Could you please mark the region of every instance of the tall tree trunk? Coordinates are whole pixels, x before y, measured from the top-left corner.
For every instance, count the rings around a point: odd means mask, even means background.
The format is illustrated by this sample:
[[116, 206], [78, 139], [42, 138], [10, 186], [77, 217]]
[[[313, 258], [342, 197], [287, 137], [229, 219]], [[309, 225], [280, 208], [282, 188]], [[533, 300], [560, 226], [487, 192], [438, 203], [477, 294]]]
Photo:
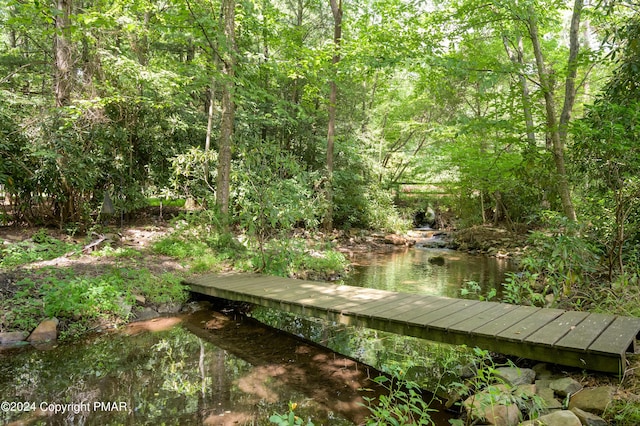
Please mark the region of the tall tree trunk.
[[[72, 63], [71, 26], [70, 17], [72, 5], [72, 0], [57, 0], [55, 20], [54, 51], [55, 58], [54, 69], [54, 90], [56, 107], [65, 107], [71, 105], [72, 77]], [[59, 218], [59, 225], [61, 229], [63, 224], [75, 216], [76, 210], [74, 189], [67, 179], [65, 172], [67, 168], [65, 154], [57, 156], [59, 157], [55, 160], [60, 171], [60, 180], [62, 188], [62, 193], [60, 197], [57, 201]]]
[[224, 36], [225, 44], [222, 56], [222, 70], [223, 74], [221, 112], [221, 123], [218, 158], [218, 170], [216, 192], [216, 203], [224, 217], [229, 214], [231, 158], [234, 129], [235, 112], [234, 87], [236, 52], [235, 27], [235, 0], [223, 0], [221, 5], [224, 28]]
[[57, 12], [55, 18], [55, 26], [56, 30], [54, 38], [55, 66], [55, 75], [54, 86], [56, 105], [61, 107], [70, 105], [71, 101], [72, 79], [71, 80], [72, 56], [72, 52], [70, 36], [70, 16], [72, 4], [72, 0], [57, 0]]
[[[527, 21], [529, 33], [531, 40], [541, 87], [544, 97], [547, 127], [547, 131], [549, 136], [556, 169], [557, 188], [561, 199], [564, 214], [570, 221], [576, 221], [576, 215], [571, 196], [564, 159], [564, 152], [566, 136], [561, 136], [561, 129], [556, 114], [556, 107], [554, 93], [554, 86], [552, 78], [546, 66], [542, 51], [535, 12], [530, 8]], [[573, 103], [568, 106], [566, 100], [563, 112], [563, 114], [568, 107], [572, 109]], [[576, 0], [576, 4], [581, 2], [581, 0]], [[579, 26], [579, 16], [576, 24]], [[572, 19], [572, 26], [575, 24]], [[566, 80], [570, 80], [569, 75]], [[568, 115], [565, 119], [568, 121]], [[577, 53], [577, 45], [575, 48]]]
[[[327, 179], [325, 188], [327, 204], [327, 210], [324, 220], [324, 225], [325, 231], [329, 231], [333, 229], [333, 165], [334, 149], [337, 99], [337, 86], [334, 68], [334, 75], [330, 83], [330, 91], [328, 113], [327, 152]], [[331, 9], [334, 19], [334, 53], [332, 62], [334, 66], [340, 61], [340, 46], [342, 34], [342, 0], [330, 0]]]

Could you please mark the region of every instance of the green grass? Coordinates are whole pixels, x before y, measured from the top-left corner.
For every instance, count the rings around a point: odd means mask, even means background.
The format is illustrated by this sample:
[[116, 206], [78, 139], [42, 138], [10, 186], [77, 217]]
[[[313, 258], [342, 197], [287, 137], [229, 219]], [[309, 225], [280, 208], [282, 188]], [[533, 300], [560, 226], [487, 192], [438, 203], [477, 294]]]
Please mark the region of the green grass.
[[640, 401], [622, 400], [614, 400], [607, 408], [603, 416], [603, 418], [609, 422], [608, 424], [619, 426], [635, 426], [640, 424]]
[[141, 258], [145, 255], [141, 251], [130, 247], [120, 247], [114, 248], [108, 245], [101, 249], [91, 254], [97, 257], [104, 257], [113, 258], [128, 259]]
[[148, 205], [152, 207], [158, 207], [162, 204], [163, 207], [177, 207], [182, 208], [185, 204], [186, 199], [170, 199], [152, 198], [148, 198]]
[[0, 248], [0, 268], [12, 268], [26, 264], [54, 259], [67, 253], [77, 251], [81, 249], [82, 245], [69, 243], [54, 238], [50, 236], [42, 229], [34, 234], [31, 239], [21, 242], [9, 244], [3, 244]]
[[206, 243], [195, 238], [190, 238], [177, 234], [173, 234], [155, 242], [152, 246], [152, 251], [157, 254], [165, 255], [179, 259], [186, 259], [202, 256], [208, 251], [208, 247]]

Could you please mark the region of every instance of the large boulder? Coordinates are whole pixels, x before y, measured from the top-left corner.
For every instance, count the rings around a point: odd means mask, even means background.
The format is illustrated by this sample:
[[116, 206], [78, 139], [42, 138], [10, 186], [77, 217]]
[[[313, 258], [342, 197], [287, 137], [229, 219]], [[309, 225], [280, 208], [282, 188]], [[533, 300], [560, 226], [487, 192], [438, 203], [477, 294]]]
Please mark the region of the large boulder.
[[548, 385], [558, 396], [563, 397], [574, 394], [581, 390], [583, 387], [580, 383], [570, 377], [567, 377], [554, 380]]
[[600, 417], [594, 414], [586, 412], [578, 408], [574, 407], [571, 411], [579, 418], [583, 426], [606, 426], [608, 425], [606, 421]]

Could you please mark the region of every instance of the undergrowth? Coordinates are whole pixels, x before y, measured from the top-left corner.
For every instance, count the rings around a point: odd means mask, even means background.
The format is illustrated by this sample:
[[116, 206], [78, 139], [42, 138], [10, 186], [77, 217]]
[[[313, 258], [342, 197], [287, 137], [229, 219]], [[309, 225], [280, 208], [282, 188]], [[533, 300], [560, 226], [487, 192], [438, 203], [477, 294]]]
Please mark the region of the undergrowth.
[[0, 268], [7, 269], [35, 262], [54, 259], [60, 256], [77, 251], [81, 248], [81, 245], [74, 243], [70, 243], [59, 240], [48, 235], [45, 229], [40, 229], [28, 240], [21, 242], [10, 244], [4, 244], [0, 245]]
[[78, 275], [71, 269], [45, 268], [33, 276], [19, 280], [13, 286], [14, 292], [0, 301], [0, 309], [3, 313], [0, 331], [31, 330], [46, 318], [55, 317], [68, 326], [67, 335], [75, 335], [91, 327], [96, 321], [105, 320], [116, 323], [127, 320], [136, 301], [136, 295], [144, 296], [149, 304], [180, 303], [186, 301], [188, 294], [179, 277], [172, 274], [155, 275], [145, 269], [116, 268], [97, 276]]

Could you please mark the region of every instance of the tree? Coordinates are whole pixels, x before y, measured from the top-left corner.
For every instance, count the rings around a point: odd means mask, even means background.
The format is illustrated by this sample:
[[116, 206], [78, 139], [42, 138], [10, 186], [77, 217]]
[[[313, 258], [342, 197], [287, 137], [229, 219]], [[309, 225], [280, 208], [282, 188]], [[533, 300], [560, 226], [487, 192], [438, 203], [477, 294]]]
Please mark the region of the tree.
[[585, 184], [591, 194], [584, 195], [591, 209], [591, 216], [602, 235], [603, 244], [606, 248], [606, 257], [610, 280], [616, 272], [625, 276], [625, 263], [631, 262], [637, 267], [636, 249], [640, 236], [640, 218], [637, 214], [640, 204], [640, 150], [638, 146], [640, 135], [637, 124], [640, 120], [640, 49], [637, 41], [640, 37], [640, 20], [636, 17], [631, 19], [614, 33], [618, 35], [613, 41], [612, 57], [616, 60], [617, 67], [593, 105], [589, 106], [585, 117], [577, 122], [574, 127], [573, 158], [575, 166], [583, 175]]
[[72, 0], [57, 0], [57, 8], [55, 14], [55, 30], [54, 42], [55, 64], [55, 97], [57, 106], [62, 107], [70, 105], [71, 101], [72, 79], [72, 48], [70, 35], [71, 27], [70, 17], [72, 6]]
[[327, 155], [326, 165], [327, 167], [327, 174], [325, 187], [327, 202], [327, 209], [324, 220], [324, 227], [326, 231], [330, 231], [333, 227], [333, 186], [335, 129], [336, 121], [337, 95], [338, 89], [336, 81], [336, 67], [340, 60], [340, 47], [342, 36], [342, 17], [343, 13], [342, 6], [342, 0], [330, 0], [331, 9], [334, 21], [333, 50], [334, 48], [332, 63], [334, 67], [332, 71], [334, 74], [330, 82], [330, 90], [328, 110]]
[[222, 73], [223, 77], [222, 88], [221, 122], [218, 152], [218, 169], [216, 191], [216, 203], [222, 214], [226, 216], [229, 212], [232, 150], [235, 119], [235, 103], [234, 94], [236, 63], [235, 9], [235, 0], [222, 0], [221, 8], [224, 30], [224, 47], [222, 57]]
[[547, 130], [552, 142], [552, 152], [556, 168], [556, 175], [558, 190], [562, 203], [564, 214], [571, 221], [576, 221], [576, 214], [571, 197], [564, 157], [567, 134], [567, 129], [575, 101], [577, 91], [575, 82], [578, 66], [578, 61], [579, 42], [578, 37], [583, 4], [583, 0], [575, 0], [572, 15], [569, 38], [569, 51], [565, 84], [564, 104], [559, 119], [556, 114], [556, 102], [554, 94], [554, 83], [543, 54], [536, 13], [532, 6], [528, 7], [525, 20], [532, 45], [541, 89], [543, 93], [545, 105]]

